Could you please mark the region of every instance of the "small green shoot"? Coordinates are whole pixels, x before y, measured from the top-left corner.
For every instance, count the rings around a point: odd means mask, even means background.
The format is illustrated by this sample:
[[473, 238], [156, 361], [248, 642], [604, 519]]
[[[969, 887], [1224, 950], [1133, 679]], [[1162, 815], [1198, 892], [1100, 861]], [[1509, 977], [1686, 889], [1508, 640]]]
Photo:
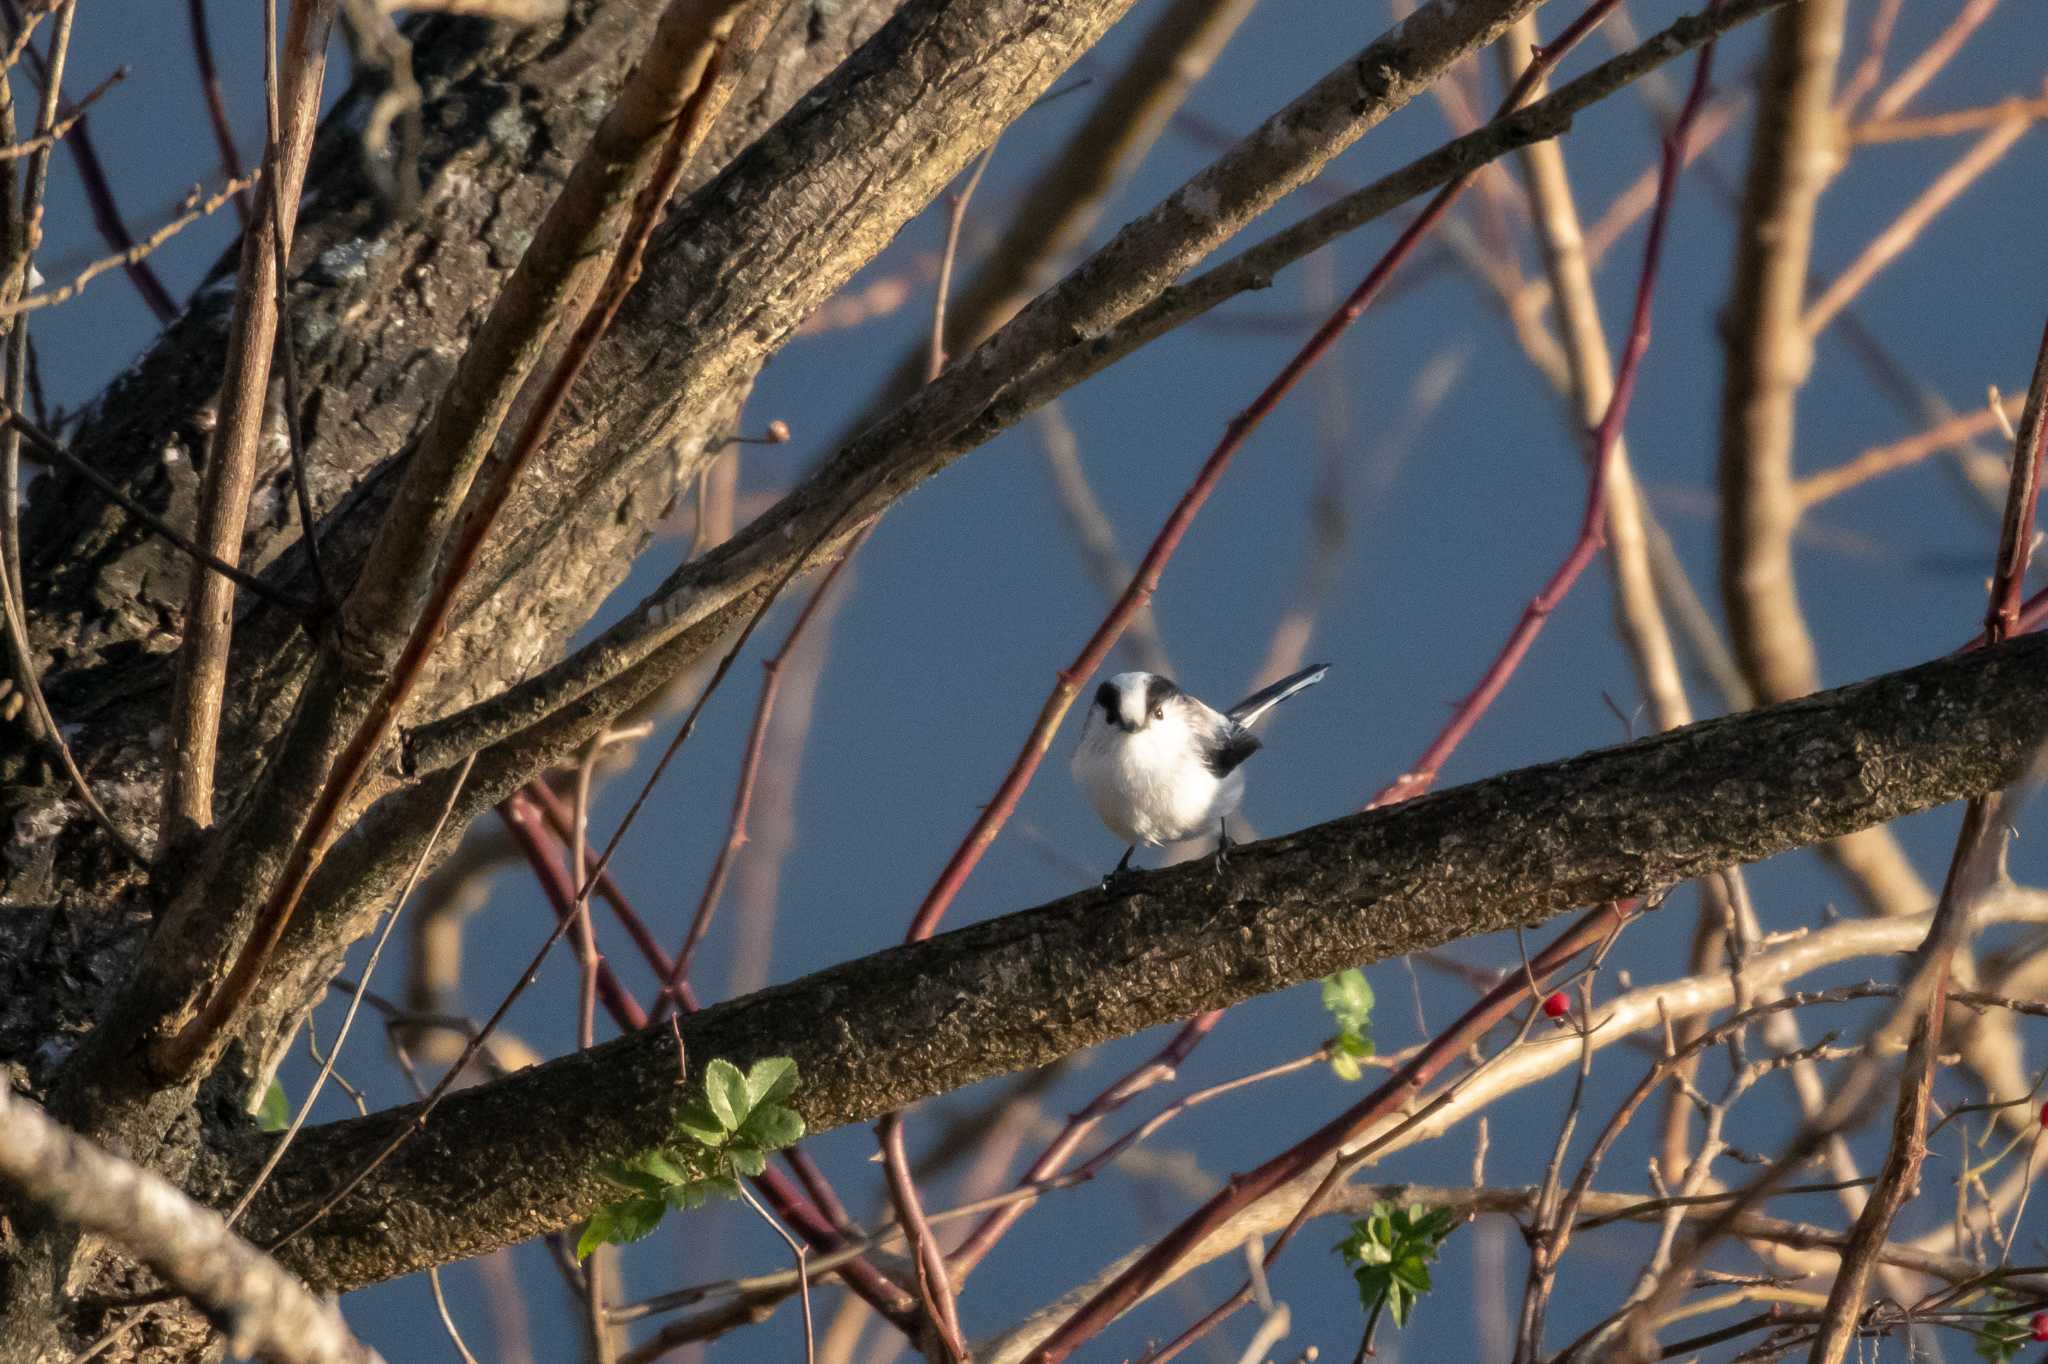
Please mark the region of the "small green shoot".
[[[2032, 1338], [2031, 1326], [2027, 1318], [2016, 1314], [2008, 1316], [1993, 1316], [1973, 1332], [1973, 1351], [1977, 1357], [1992, 1364], [2009, 1364]], [[1990, 1292], [1994, 1308], [2010, 1307], [2018, 1301], [2013, 1294], [2003, 1287], [1994, 1286]]]
[[273, 1079], [266, 1090], [255, 1117], [260, 1129], [265, 1132], [273, 1133], [285, 1131], [291, 1123], [292, 1111], [287, 1097], [280, 1083]]
[[1332, 1015], [1338, 1029], [1328, 1044], [1330, 1065], [1342, 1080], [1356, 1081], [1363, 1073], [1359, 1061], [1376, 1053], [1370, 1029], [1375, 995], [1360, 969], [1351, 968], [1322, 979], [1322, 1006]]
[[677, 1138], [670, 1145], [637, 1154], [608, 1168], [605, 1175], [629, 1194], [592, 1215], [577, 1243], [578, 1258], [587, 1257], [599, 1244], [625, 1244], [650, 1235], [668, 1209], [689, 1210], [701, 1206], [713, 1196], [738, 1197], [740, 1179], [762, 1174], [769, 1153], [799, 1141], [806, 1132], [802, 1118], [783, 1103], [799, 1082], [796, 1063], [786, 1056], [759, 1060], [744, 1074], [728, 1061], [714, 1058], [704, 1070], [703, 1097], [689, 1099], [679, 1116]]
[[1377, 1203], [1365, 1219], [1353, 1221], [1351, 1234], [1334, 1248], [1351, 1268], [1368, 1315], [1367, 1334], [1369, 1338], [1382, 1310], [1390, 1311], [1396, 1326], [1405, 1326], [1419, 1298], [1432, 1287], [1429, 1267], [1459, 1220], [1451, 1210]]

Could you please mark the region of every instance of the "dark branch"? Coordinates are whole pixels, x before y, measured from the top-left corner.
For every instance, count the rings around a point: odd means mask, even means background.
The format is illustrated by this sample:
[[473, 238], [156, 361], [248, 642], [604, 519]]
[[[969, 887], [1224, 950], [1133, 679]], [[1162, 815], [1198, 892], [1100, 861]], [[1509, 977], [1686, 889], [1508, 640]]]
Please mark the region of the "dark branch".
[[[2011, 782], [2048, 729], [2048, 638], [2032, 637], [1808, 698], [1484, 781], [1238, 849], [1223, 882], [1204, 863], [1144, 876], [1113, 895], [1095, 890], [869, 957], [695, 1015], [682, 1028], [692, 1064], [791, 1054], [806, 1078], [794, 1101], [814, 1131], [863, 1120], [1001, 1073], [1045, 1064], [1086, 1046], [1353, 966], [1551, 917], [1575, 906], [1651, 892], [1732, 864], [1753, 862]], [[465, 1092], [442, 1105], [427, 1140], [413, 1143], [283, 1258], [322, 1287], [348, 1288], [479, 1253], [569, 1224], [609, 1196], [598, 1170], [608, 1160], [663, 1139], [678, 1096], [673, 1038], [659, 1028]], [[255, 1211], [255, 1234], [273, 1232], [387, 1139], [409, 1109], [306, 1131]]]

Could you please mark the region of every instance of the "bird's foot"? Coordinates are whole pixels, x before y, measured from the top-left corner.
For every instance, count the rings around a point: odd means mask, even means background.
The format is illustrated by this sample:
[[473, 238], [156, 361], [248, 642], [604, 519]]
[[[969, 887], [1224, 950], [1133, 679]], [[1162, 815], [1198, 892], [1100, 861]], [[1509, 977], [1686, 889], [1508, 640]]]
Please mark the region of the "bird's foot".
[[1228, 873], [1229, 862], [1228, 853], [1236, 844], [1223, 829], [1219, 827], [1219, 835], [1213, 856], [1214, 871], [1220, 876]]
[[1101, 889], [1105, 892], [1113, 892], [1117, 890], [1138, 874], [1137, 870], [1130, 867], [1130, 860], [1135, 850], [1135, 845], [1131, 845], [1126, 851], [1116, 866], [1102, 878]]

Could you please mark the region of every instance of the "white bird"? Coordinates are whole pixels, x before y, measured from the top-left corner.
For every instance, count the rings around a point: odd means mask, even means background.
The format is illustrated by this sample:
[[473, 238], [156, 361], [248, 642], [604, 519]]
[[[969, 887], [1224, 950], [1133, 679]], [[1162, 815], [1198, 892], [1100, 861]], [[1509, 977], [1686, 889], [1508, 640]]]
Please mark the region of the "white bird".
[[1325, 664], [1307, 668], [1256, 692], [1221, 713], [1163, 677], [1143, 671], [1122, 672], [1101, 684], [1087, 713], [1070, 771], [1110, 830], [1131, 845], [1105, 882], [1126, 873], [1136, 846], [1180, 842], [1217, 827], [1219, 859], [1230, 844], [1223, 822], [1239, 809], [1244, 793], [1243, 761], [1262, 745], [1248, 727], [1281, 701], [1322, 680], [1329, 667]]

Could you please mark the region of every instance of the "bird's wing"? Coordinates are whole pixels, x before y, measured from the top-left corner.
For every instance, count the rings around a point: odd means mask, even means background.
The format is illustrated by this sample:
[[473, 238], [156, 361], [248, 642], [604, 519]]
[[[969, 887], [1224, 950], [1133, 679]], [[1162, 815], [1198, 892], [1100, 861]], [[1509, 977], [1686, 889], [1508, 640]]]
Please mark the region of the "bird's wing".
[[1227, 776], [1263, 745], [1255, 735], [1240, 726], [1228, 722], [1203, 745], [1203, 761], [1213, 775], [1220, 779]]
[[1250, 695], [1225, 712], [1226, 718], [1240, 726], [1250, 726], [1275, 705], [1323, 679], [1331, 665], [1317, 664], [1282, 679]]

